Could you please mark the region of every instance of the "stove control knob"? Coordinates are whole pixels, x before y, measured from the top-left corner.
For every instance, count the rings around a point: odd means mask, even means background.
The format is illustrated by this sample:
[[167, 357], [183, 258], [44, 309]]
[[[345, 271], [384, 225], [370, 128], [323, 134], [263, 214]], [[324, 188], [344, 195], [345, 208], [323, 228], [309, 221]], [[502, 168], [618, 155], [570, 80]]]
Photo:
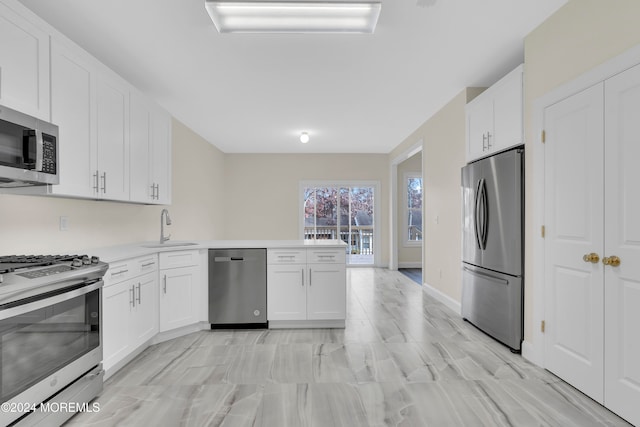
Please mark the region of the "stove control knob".
[[92, 264], [96, 264], [100, 261], [99, 258], [100, 257], [94, 256], [91, 257], [91, 262]]
[[91, 259], [87, 256], [83, 256], [82, 260], [82, 264], [85, 265], [90, 265], [91, 263]]
[[78, 258], [74, 258], [72, 262], [72, 267], [81, 267], [82, 265], [82, 260]]

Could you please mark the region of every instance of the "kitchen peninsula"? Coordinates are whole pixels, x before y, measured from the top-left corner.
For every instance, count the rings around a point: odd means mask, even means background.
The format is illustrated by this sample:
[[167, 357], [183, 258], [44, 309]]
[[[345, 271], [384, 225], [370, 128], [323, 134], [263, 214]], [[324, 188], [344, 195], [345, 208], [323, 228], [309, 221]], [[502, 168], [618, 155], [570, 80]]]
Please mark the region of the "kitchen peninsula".
[[149, 242], [90, 249], [91, 254], [95, 254], [111, 266], [104, 277], [103, 308], [104, 365], [106, 376], [110, 376], [151, 345], [211, 327], [208, 318], [208, 249], [266, 249], [267, 322], [269, 328], [344, 328], [346, 316], [346, 243], [336, 240], [221, 240], [217, 241], [185, 241]]

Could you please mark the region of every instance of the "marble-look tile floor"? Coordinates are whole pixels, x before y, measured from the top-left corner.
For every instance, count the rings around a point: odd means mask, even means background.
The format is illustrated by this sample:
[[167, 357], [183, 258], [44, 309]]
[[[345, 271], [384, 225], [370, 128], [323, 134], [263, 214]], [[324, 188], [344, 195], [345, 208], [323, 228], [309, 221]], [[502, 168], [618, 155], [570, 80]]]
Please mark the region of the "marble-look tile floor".
[[203, 331], [152, 346], [106, 382], [104, 391], [96, 400], [100, 405], [100, 412], [78, 414], [68, 422], [69, 426], [254, 426], [283, 427], [314, 426], [436, 426], [629, 426], [623, 420], [548, 372], [536, 367], [465, 322], [456, 314], [427, 295], [404, 275], [383, 269], [359, 268], [348, 270], [348, 316], [346, 329]]

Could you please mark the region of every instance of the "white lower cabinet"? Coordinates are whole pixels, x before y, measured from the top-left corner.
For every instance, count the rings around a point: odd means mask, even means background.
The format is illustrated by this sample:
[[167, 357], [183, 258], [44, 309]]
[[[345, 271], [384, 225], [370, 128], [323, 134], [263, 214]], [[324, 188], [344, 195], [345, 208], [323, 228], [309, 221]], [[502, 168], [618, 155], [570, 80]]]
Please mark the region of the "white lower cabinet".
[[144, 345], [158, 333], [158, 307], [157, 290], [158, 286], [157, 265], [157, 255], [150, 256], [136, 258], [112, 264], [105, 276], [105, 285], [103, 291], [103, 362], [105, 370], [109, 371], [123, 361], [137, 349]]
[[326, 249], [280, 249], [268, 250], [267, 281], [267, 316], [270, 327], [344, 327], [346, 316], [346, 258], [344, 248], [330, 248]]
[[199, 264], [199, 251], [186, 251], [166, 252], [160, 254], [160, 332], [163, 332], [197, 323], [199, 319], [199, 308], [201, 281], [201, 268]]
[[337, 264], [309, 264], [308, 267], [309, 274], [307, 292], [307, 320], [319, 320], [342, 319], [346, 319], [346, 269], [345, 264]]

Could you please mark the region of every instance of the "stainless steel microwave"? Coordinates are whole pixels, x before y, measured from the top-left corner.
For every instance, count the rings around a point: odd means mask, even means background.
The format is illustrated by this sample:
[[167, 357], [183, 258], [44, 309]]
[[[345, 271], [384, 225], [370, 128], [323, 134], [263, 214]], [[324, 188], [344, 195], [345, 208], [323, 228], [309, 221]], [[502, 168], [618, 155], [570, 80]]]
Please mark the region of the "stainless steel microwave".
[[0, 187], [19, 187], [59, 183], [58, 144], [58, 126], [39, 119], [0, 105]]

